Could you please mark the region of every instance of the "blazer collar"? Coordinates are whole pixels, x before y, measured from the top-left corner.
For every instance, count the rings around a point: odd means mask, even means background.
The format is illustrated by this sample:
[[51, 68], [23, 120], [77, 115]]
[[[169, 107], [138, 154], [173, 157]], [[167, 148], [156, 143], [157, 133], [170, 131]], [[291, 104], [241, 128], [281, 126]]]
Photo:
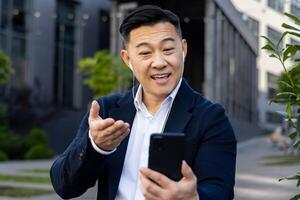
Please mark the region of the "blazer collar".
[[165, 127], [164, 132], [181, 133], [182, 133], [187, 123], [190, 119], [191, 115], [191, 110], [194, 106], [195, 102], [195, 97], [193, 89], [189, 87], [189, 86], [185, 80], [183, 80], [174, 101]]

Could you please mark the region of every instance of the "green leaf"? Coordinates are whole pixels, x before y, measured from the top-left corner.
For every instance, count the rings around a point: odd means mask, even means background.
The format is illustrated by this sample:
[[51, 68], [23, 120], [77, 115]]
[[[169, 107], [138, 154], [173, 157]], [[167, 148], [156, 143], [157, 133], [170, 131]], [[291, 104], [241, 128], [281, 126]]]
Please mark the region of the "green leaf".
[[284, 51], [283, 56], [283, 62], [287, 60], [288, 58], [293, 57], [297, 52], [297, 48], [293, 45], [288, 46]]
[[296, 200], [300, 199], [300, 194], [298, 194], [296, 195], [289, 200]]
[[287, 33], [296, 37], [300, 38], [300, 34], [295, 32], [292, 32], [288, 31]]
[[[293, 145], [295, 148], [299, 148], [300, 146], [300, 139], [298, 138], [293, 144]], [[291, 180], [290, 178], [289, 180]], [[299, 177], [300, 179], [300, 176]]]
[[283, 23], [282, 26], [284, 28], [297, 31], [300, 31], [300, 29], [296, 28], [295, 27], [285, 23]]
[[285, 12], [284, 15], [286, 15], [288, 17], [297, 24], [300, 25], [300, 19], [296, 16]]
[[280, 178], [279, 181], [286, 180], [296, 180], [300, 179], [300, 176], [299, 171], [296, 175], [288, 176], [289, 177]]
[[294, 96], [297, 97], [297, 94], [290, 92], [281, 92], [277, 94], [276, 97], [290, 96]]
[[284, 81], [278, 81], [279, 84], [281, 84], [290, 89], [294, 89], [293, 88], [288, 82]]
[[281, 116], [285, 118], [287, 118], [288, 114], [286, 112], [280, 111], [276, 111], [276, 113], [277, 113]]
[[288, 137], [292, 140], [294, 140], [298, 135], [298, 134], [295, 130], [295, 132], [289, 134]]
[[285, 98], [273, 98], [275, 99], [271, 99], [269, 102], [269, 104], [276, 103], [281, 104], [285, 104], [289, 102], [290, 102], [290, 100]]
[[278, 56], [274, 54], [270, 54], [269, 57], [276, 58], [280, 58]]
[[275, 45], [269, 38], [265, 36], [260, 36], [263, 38], [268, 41], [266, 42], [275, 48], [273, 49], [277, 49], [275, 47]]
[[[263, 49], [268, 51], [275, 52], [276, 51], [275, 47], [271, 46], [273, 45], [267, 44], [260, 49]], [[272, 53], [271, 55], [273, 55]]]

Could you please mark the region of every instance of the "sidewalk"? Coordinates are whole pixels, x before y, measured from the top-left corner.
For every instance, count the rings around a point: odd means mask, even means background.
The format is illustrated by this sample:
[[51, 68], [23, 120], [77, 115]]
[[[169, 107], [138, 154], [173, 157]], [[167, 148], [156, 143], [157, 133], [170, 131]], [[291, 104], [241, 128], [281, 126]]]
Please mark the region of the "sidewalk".
[[242, 143], [238, 145], [237, 168], [236, 180], [235, 195], [235, 200], [288, 200], [295, 195], [300, 192], [293, 181], [285, 181], [279, 182], [278, 179], [284, 177], [292, 175], [296, 173], [300, 168], [300, 164], [289, 166], [285, 166], [281, 167], [275, 166], [265, 166], [261, 164], [262, 157], [266, 156], [275, 155], [283, 155], [284, 153], [273, 146], [269, 140], [265, 137], [259, 137], [247, 141]]
[[[288, 181], [278, 182], [279, 178], [294, 174], [300, 167], [300, 164], [286, 167], [264, 166], [260, 163], [262, 157], [273, 155], [282, 155], [283, 153], [273, 146], [266, 137], [258, 137], [238, 144], [237, 168], [235, 192], [235, 200], [285, 200], [289, 199], [299, 191], [296, 187], [294, 182]], [[21, 171], [25, 169], [44, 168], [50, 168], [53, 160], [43, 160], [41, 161], [24, 161], [26, 162], [17, 161], [0, 163], [0, 174], [30, 175], [43, 176], [48, 176], [48, 174], [39, 175]], [[39, 196], [34, 198], [14, 198], [0, 197], [0, 200], [57, 200], [61, 199], [54, 193], [50, 195]], [[47, 188], [52, 188], [52, 185], [42, 185], [18, 183], [18, 184], [10, 182], [0, 182], [0, 185], [13, 185], [22, 187]], [[82, 196], [76, 200], [96, 200], [97, 189], [94, 187], [89, 190]]]

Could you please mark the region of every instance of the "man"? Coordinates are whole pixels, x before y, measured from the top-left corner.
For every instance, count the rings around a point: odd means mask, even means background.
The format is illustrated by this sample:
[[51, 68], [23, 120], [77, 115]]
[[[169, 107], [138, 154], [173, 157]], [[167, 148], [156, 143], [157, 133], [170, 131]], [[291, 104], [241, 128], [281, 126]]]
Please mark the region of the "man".
[[[184, 68], [184, 60], [187, 53], [187, 42], [182, 37], [180, 25], [178, 17], [173, 13], [155, 6], [146, 5], [137, 9], [126, 17], [120, 27], [120, 32], [123, 38], [125, 48], [120, 53], [123, 60], [129, 67], [140, 83], [139, 87], [124, 94], [115, 94], [101, 98], [93, 102], [90, 111], [84, 118], [80, 126], [76, 137], [64, 153], [57, 158], [51, 169], [51, 179], [55, 190], [62, 198], [71, 198], [79, 196], [98, 181], [98, 199], [121, 200], [160, 199], [173, 200], [177, 199], [224, 200], [233, 199], [233, 192], [235, 172], [236, 142], [232, 128], [222, 107], [207, 100], [202, 96], [191, 89], [182, 77]], [[147, 168], [147, 164], [150, 134], [159, 132], [167, 132], [184, 133], [186, 137], [185, 154], [181, 172], [183, 177], [180, 181], [176, 182], [161, 174]]]

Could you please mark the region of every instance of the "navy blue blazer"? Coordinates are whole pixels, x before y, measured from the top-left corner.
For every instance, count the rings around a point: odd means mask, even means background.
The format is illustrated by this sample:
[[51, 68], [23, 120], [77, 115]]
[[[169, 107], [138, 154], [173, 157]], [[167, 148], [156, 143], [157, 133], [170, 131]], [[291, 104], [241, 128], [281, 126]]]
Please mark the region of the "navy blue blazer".
[[[236, 141], [232, 127], [224, 110], [219, 104], [215, 104], [209, 101], [199, 94], [191, 89], [185, 81], [183, 81], [176, 96], [165, 127], [164, 132], [181, 132], [186, 135], [185, 154], [184, 158], [197, 177], [198, 192], [201, 200], [229, 200], [233, 199], [234, 193], [233, 191], [235, 179], [236, 153]], [[98, 194], [97, 199], [106, 200], [113, 200], [116, 196], [124, 162], [125, 155], [129, 137], [125, 138], [114, 153], [107, 155], [102, 155], [96, 152], [91, 145], [88, 135], [89, 128], [88, 123], [88, 112], [81, 123], [76, 136], [72, 142], [64, 152], [54, 162], [51, 168], [50, 173], [53, 186], [56, 192], [63, 198], [67, 199], [77, 197], [81, 195], [98, 181]], [[100, 98], [98, 102], [100, 105], [100, 117], [105, 118], [110, 117], [116, 120], [122, 120], [127, 122], [132, 125], [136, 110], [133, 103], [132, 93], [130, 91], [123, 94], [116, 94]]]

